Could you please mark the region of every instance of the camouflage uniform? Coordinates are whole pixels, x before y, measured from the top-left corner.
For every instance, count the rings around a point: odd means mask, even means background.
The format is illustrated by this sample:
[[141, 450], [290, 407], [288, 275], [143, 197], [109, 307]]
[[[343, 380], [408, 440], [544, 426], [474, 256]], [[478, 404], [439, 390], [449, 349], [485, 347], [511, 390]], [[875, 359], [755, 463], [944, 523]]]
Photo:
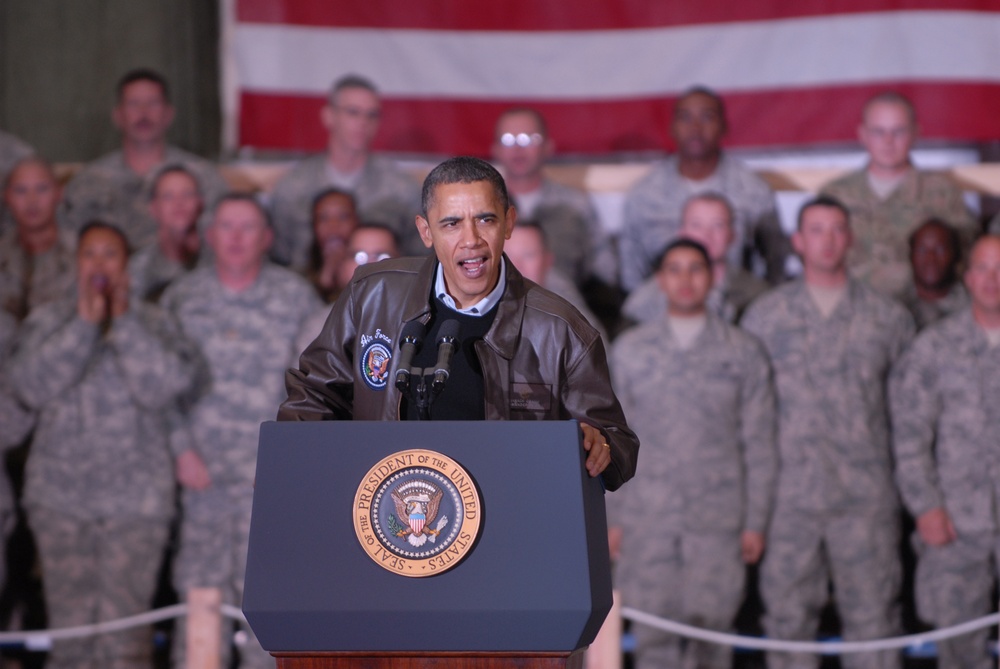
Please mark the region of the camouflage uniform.
[[[125, 232], [133, 249], [137, 250], [156, 243], [157, 225], [148, 209], [152, 180], [157, 176], [159, 167], [150, 171], [146, 177], [139, 176], [126, 163], [122, 151], [114, 151], [90, 163], [75, 176], [66, 187], [63, 203], [64, 220], [71, 230], [78, 230], [89, 221], [98, 219], [115, 224]], [[206, 207], [199, 223], [199, 230], [205, 230], [210, 222], [211, 209], [217, 199], [228, 191], [228, 186], [215, 165], [205, 159], [172, 146], [166, 146], [163, 165], [179, 164], [190, 170], [198, 180]]]
[[928, 218], [938, 217], [958, 229], [967, 245], [978, 231], [978, 225], [965, 206], [961, 191], [946, 174], [911, 170], [898, 187], [884, 200], [880, 200], [869, 185], [867, 169], [861, 169], [830, 182], [822, 188], [822, 193], [834, 197], [849, 209], [854, 240], [848, 259], [848, 268], [852, 277], [866, 281], [878, 291], [890, 296], [899, 296], [912, 281], [912, 271], [909, 259], [909, 235]]
[[[760, 278], [738, 267], [730, 266], [721, 285], [713, 285], [707, 300], [708, 309], [730, 323], [737, 323], [743, 312], [749, 303], [768, 289], [768, 285]], [[667, 299], [660, 287], [655, 275], [647, 279], [627, 297], [622, 307], [622, 315], [635, 323], [645, 323], [655, 321], [665, 317], [667, 310]]]
[[[915, 518], [937, 507], [947, 510], [959, 539], [942, 547], [927, 546], [916, 533], [912, 539], [917, 552], [916, 597], [920, 617], [941, 628], [986, 615], [995, 609], [990, 595], [1000, 566], [1000, 408], [1000, 347], [991, 347], [968, 307], [923, 331], [892, 372], [890, 391], [897, 481], [905, 504]], [[988, 629], [938, 643], [941, 669], [983, 669], [996, 666], [987, 649]]]
[[[518, 216], [535, 220], [544, 231], [548, 246], [555, 256], [555, 267], [576, 284], [581, 285], [592, 275], [599, 278], [608, 285], [616, 285], [618, 281], [617, 258], [609, 236], [602, 229], [588, 195], [582, 191], [544, 178], [536, 202], [531, 212], [518, 209]], [[517, 207], [517, 197], [513, 196], [513, 201]]]
[[[765, 533], [771, 509], [777, 465], [775, 446], [775, 400], [768, 361], [761, 345], [752, 337], [709, 313], [705, 327], [689, 349], [678, 348], [668, 318], [623, 332], [613, 345], [610, 360], [616, 388], [629, 422], [645, 447], [642, 463], [632, 484], [608, 498], [611, 523], [624, 528], [618, 580], [626, 604], [649, 613], [716, 630], [729, 630], [742, 600], [745, 568], [741, 558], [740, 533], [745, 530]], [[635, 628], [637, 643], [636, 659], [639, 669], [671, 667], [730, 668], [732, 660], [728, 647], [689, 641], [682, 658], [680, 639], [644, 626]]]
[[[41, 306], [27, 317], [9, 364], [9, 379], [20, 400], [39, 415], [26, 470], [24, 504], [39, 549], [49, 624], [55, 628], [112, 620], [150, 609], [174, 504], [174, 471], [162, 415], [194, 379], [194, 352], [179, 336], [174, 322], [155, 306], [136, 302], [102, 334], [102, 327], [79, 318], [75, 296]], [[153, 645], [148, 627], [108, 635], [55, 642], [47, 666], [72, 668], [149, 667]]]
[[927, 302], [918, 296], [915, 287], [912, 283], [908, 285], [900, 297], [900, 301], [909, 310], [915, 321], [918, 330], [922, 330], [926, 327], [948, 316], [965, 308], [969, 305], [969, 297], [961, 281], [956, 281], [946, 296], [934, 302]]
[[[271, 194], [271, 199], [275, 238], [271, 253], [273, 259], [298, 271], [304, 271], [309, 262], [309, 253], [314, 237], [311, 221], [313, 198], [321, 191], [333, 185], [326, 156], [318, 155], [303, 160], [278, 181]], [[360, 181], [353, 191], [360, 220], [364, 222], [381, 224], [396, 232], [401, 242], [400, 247], [404, 254], [424, 255], [426, 250], [416, 229], [415, 217], [420, 211], [420, 198], [419, 185], [402, 171], [389, 159], [377, 156], [369, 156]]]
[[[761, 571], [761, 592], [767, 611], [764, 622], [767, 634], [774, 639], [814, 640], [831, 576], [844, 636], [848, 640], [879, 638], [899, 632], [897, 602], [901, 578], [898, 550], [899, 521], [897, 496], [893, 483], [885, 386], [890, 367], [914, 334], [913, 320], [902, 306], [854, 280], [848, 280], [845, 295], [825, 319], [812, 298], [803, 279], [782, 285], [759, 298], [745, 312], [741, 325], [759, 337], [768, 350], [774, 370], [778, 397], [780, 466], [775, 507]], [[846, 668], [900, 666], [897, 652], [843, 656], [840, 663]], [[771, 653], [768, 658], [769, 668], [819, 667], [818, 657], [806, 654]]]
[[623, 225], [619, 242], [622, 287], [628, 291], [634, 290], [655, 271], [654, 264], [663, 248], [680, 233], [683, 204], [692, 196], [707, 191], [718, 192], [726, 196], [734, 209], [733, 229], [736, 238], [730, 247], [729, 262], [744, 267], [744, 258], [753, 247], [759, 249], [766, 264], [766, 274], [773, 282], [784, 276], [784, 265], [788, 250], [788, 242], [777, 217], [773, 194], [767, 184], [741, 163], [723, 154], [714, 175], [703, 182], [694, 183], [681, 176], [678, 170], [678, 158], [672, 157], [654, 165], [652, 171], [635, 185], [625, 200]]
[[[192, 587], [216, 587], [222, 590], [224, 602], [241, 605], [259, 427], [261, 422], [274, 419], [276, 409], [285, 397], [284, 372], [298, 358], [293, 344], [305, 318], [320, 304], [313, 289], [304, 279], [283, 268], [265, 264], [253, 286], [237, 294], [222, 286], [213, 267], [199, 268], [174, 282], [162, 296], [161, 304], [175, 314], [186, 336], [199, 346], [208, 371], [189, 402], [187, 431], [173, 434], [176, 452], [191, 446], [202, 458], [212, 479], [207, 491], [184, 489], [180, 547], [174, 570], [175, 586], [182, 597]], [[253, 639], [244, 649], [243, 667], [274, 667], [274, 660]], [[183, 640], [175, 644], [175, 666], [184, 667]], [[228, 658], [228, 637], [223, 647]]]
[[35, 306], [64, 297], [72, 292], [75, 278], [75, 235], [66, 230], [60, 231], [58, 240], [50, 250], [36, 256], [29, 256], [21, 246], [16, 228], [8, 228], [0, 237], [0, 307], [20, 320]]
[[[15, 318], [0, 309], [0, 427], [0, 463], [2, 463], [4, 453], [9, 449], [19, 446], [30, 433], [34, 425], [34, 414], [16, 400], [8, 380], [6, 372], [2, 370], [2, 366], [7, 357], [16, 333], [18, 324]], [[6, 552], [4, 548], [15, 523], [15, 502], [12, 487], [4, 469], [0, 466], [0, 589], [3, 589], [6, 579]]]
[[163, 253], [157, 242], [138, 251], [130, 256], [129, 263], [130, 289], [134, 295], [149, 301], [156, 302], [168, 285], [193, 269], [168, 258]]

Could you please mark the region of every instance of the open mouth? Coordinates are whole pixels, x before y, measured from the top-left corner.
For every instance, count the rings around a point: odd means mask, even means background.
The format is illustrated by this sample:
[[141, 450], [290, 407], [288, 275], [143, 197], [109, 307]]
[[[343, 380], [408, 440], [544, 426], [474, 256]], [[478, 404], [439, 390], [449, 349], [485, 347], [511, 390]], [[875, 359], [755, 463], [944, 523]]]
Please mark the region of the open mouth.
[[467, 278], [479, 278], [485, 272], [486, 264], [486, 258], [480, 255], [479, 257], [471, 258], [457, 262], [459, 266]]

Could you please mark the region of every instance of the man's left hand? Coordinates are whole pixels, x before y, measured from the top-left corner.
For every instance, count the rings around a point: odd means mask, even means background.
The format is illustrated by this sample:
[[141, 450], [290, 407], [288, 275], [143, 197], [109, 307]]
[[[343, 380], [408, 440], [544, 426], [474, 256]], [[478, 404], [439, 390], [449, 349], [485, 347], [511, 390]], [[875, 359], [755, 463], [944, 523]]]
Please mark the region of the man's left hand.
[[595, 477], [601, 474], [611, 462], [610, 446], [601, 431], [597, 428], [584, 423], [580, 423], [583, 437], [583, 447], [589, 454], [585, 464], [590, 477]]

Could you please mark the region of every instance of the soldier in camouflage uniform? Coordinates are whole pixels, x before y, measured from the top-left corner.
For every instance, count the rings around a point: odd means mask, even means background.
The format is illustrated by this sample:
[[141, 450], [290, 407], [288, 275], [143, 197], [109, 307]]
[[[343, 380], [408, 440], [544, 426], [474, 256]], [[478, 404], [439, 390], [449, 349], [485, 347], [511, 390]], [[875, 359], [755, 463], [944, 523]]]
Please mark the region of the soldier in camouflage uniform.
[[910, 150], [917, 133], [915, 112], [910, 101], [898, 93], [888, 92], [875, 96], [866, 103], [858, 130], [859, 138], [870, 159], [865, 167], [837, 179], [824, 186], [821, 192], [842, 202], [851, 212], [854, 243], [848, 256], [848, 268], [852, 277], [864, 280], [881, 293], [897, 298], [912, 281], [908, 255], [908, 238], [913, 230], [930, 217], [941, 218], [958, 229], [967, 245], [978, 230], [978, 225], [965, 206], [961, 191], [946, 174], [916, 170], [910, 159]]
[[510, 195], [515, 202], [519, 219], [536, 221], [544, 231], [555, 260], [555, 267], [562, 276], [581, 286], [593, 275], [608, 285], [618, 285], [617, 257], [610, 237], [602, 229], [588, 195], [583, 191], [552, 181], [544, 176], [543, 167], [555, 150], [544, 119], [538, 111], [530, 108], [515, 108], [504, 111], [496, 121], [492, 154], [502, 173]]
[[504, 252], [524, 277], [538, 284], [563, 298], [579, 311], [600, 334], [603, 341], [608, 345], [609, 337], [597, 316], [591, 311], [577, 286], [555, 267], [554, 255], [549, 246], [546, 233], [540, 224], [534, 221], [518, 219], [510, 237], [504, 245]]
[[[157, 227], [148, 209], [149, 183], [161, 166], [168, 164], [182, 164], [198, 177], [206, 202], [212, 203], [228, 189], [215, 164], [166, 143], [166, 134], [174, 118], [174, 109], [170, 102], [167, 82], [159, 73], [149, 70], [132, 70], [121, 78], [117, 90], [118, 100], [113, 112], [113, 119], [122, 136], [122, 148], [101, 157], [86, 166], [67, 186], [64, 201], [65, 222], [73, 231], [92, 219], [110, 220], [126, 231], [132, 248], [138, 250], [156, 242]], [[200, 222], [202, 229], [207, 225], [207, 217]]]
[[633, 187], [625, 199], [623, 224], [619, 244], [622, 287], [631, 293], [655, 270], [653, 264], [659, 251], [680, 232], [682, 204], [692, 195], [708, 191], [722, 193], [728, 198], [735, 213], [733, 224], [736, 236], [729, 258], [732, 264], [751, 269], [745, 259], [755, 252], [767, 267], [751, 267], [759, 274], [765, 273], [769, 281], [774, 282], [784, 277], [784, 265], [788, 251], [786, 238], [776, 214], [774, 197], [768, 185], [746, 167], [721, 151], [721, 141], [727, 129], [723, 101], [713, 92], [700, 87], [689, 90], [675, 104], [670, 131], [677, 144], [678, 154], [654, 165], [650, 173]]
[[0, 232], [0, 307], [21, 320], [36, 306], [65, 296], [70, 292], [74, 277], [74, 262], [75, 234], [59, 229], [56, 216], [61, 191], [50, 166], [41, 159], [32, 157], [20, 161], [9, 174], [4, 191], [4, 200], [15, 225]]
[[[712, 289], [707, 299], [708, 308], [729, 323], [737, 323], [748, 303], [768, 289], [766, 282], [729, 261], [728, 255], [735, 239], [732, 223], [734, 213], [728, 199], [719, 193], [707, 192], [690, 197], [682, 207], [680, 236], [692, 239], [704, 245], [712, 261], [713, 281]], [[643, 323], [661, 320], [666, 312], [667, 304], [656, 276], [647, 279], [629, 295], [622, 307], [622, 316], [635, 323]]]
[[[628, 330], [613, 343], [610, 361], [617, 391], [629, 422], [644, 445], [643, 463], [631, 485], [609, 498], [612, 545], [621, 533], [617, 580], [626, 605], [666, 618], [721, 631], [730, 629], [743, 597], [745, 566], [760, 560], [772, 504], [777, 466], [775, 443], [775, 400], [768, 360], [760, 342], [707, 310], [706, 300], [712, 280], [709, 256], [697, 242], [679, 238], [668, 247], [657, 274], [670, 308], [664, 319]], [[642, 626], [635, 627], [637, 668], [730, 669], [733, 655], [728, 647], [689, 640], [685, 647], [676, 636]]]
[[[918, 612], [922, 618], [941, 628], [989, 614], [996, 607], [991, 595], [1000, 564], [1000, 405], [997, 400], [1000, 395], [1000, 237], [990, 235], [979, 240], [973, 249], [965, 279], [973, 304], [923, 331], [894, 369], [890, 389], [897, 482], [905, 504], [915, 518], [917, 531], [912, 539], [918, 556], [915, 588]], [[988, 650], [988, 629], [938, 643], [940, 669], [987, 669], [996, 665]]]
[[[177, 461], [179, 478], [184, 487], [180, 547], [174, 566], [175, 587], [182, 597], [193, 587], [213, 587], [221, 589], [224, 602], [241, 605], [259, 427], [261, 422], [274, 419], [275, 409], [285, 397], [284, 371], [298, 359], [293, 343], [305, 319], [320, 303], [313, 289], [302, 277], [264, 261], [272, 237], [265, 213], [250, 196], [228, 195], [219, 202], [206, 238], [215, 255], [215, 266], [198, 268], [169, 286], [160, 302], [176, 316], [186, 336], [198, 345], [207, 367], [207, 376], [198, 384], [194, 396], [185, 400], [187, 421], [173, 436], [176, 450], [184, 449]], [[274, 661], [252, 637], [242, 651], [242, 667], [274, 667]], [[184, 667], [184, 643], [182, 634], [174, 645], [175, 666]], [[221, 666], [228, 666], [229, 634], [223, 644], [225, 656]]]
[[[0, 309], [0, 423], [3, 427], [0, 431], [0, 463], [6, 451], [21, 445], [34, 427], [34, 414], [16, 399], [10, 386], [8, 375], [3, 368], [18, 328], [18, 323], [14, 317]], [[3, 589], [6, 579], [6, 541], [14, 527], [16, 519], [14, 494], [5, 470], [0, 467], [0, 589]]]
[[418, 184], [404, 173], [389, 159], [372, 155], [370, 149], [379, 125], [380, 104], [377, 91], [372, 83], [358, 76], [348, 75], [333, 83], [327, 104], [322, 109], [321, 120], [328, 133], [327, 153], [303, 160], [276, 184], [272, 193], [272, 208], [275, 230], [275, 242], [270, 256], [276, 261], [301, 272], [308, 263], [308, 252], [312, 242], [311, 209], [315, 196], [327, 187], [332, 186], [353, 193], [362, 222], [381, 224], [393, 230], [400, 238], [404, 254], [422, 255], [426, 253], [416, 229], [415, 216], [420, 213], [420, 197]]
[[[174, 470], [162, 414], [194, 380], [194, 351], [179, 336], [175, 323], [156, 306], [129, 300], [126, 244], [122, 232], [103, 224], [85, 227], [77, 251], [77, 295], [38, 307], [26, 320], [6, 372], [19, 401], [39, 414], [26, 470], [24, 503], [40, 556], [49, 626], [57, 628], [114, 620], [149, 610], [174, 508]], [[54, 643], [46, 667], [68, 669], [149, 668], [153, 645], [149, 627]]]
[[948, 315], [967, 307], [970, 300], [958, 276], [958, 266], [961, 259], [961, 239], [959, 233], [946, 222], [933, 218], [926, 221], [913, 231], [909, 239], [910, 259], [913, 281], [904, 291], [900, 299], [912, 314], [919, 330]]
[[182, 165], [170, 165], [158, 171], [152, 183], [149, 199], [149, 210], [157, 225], [157, 242], [132, 254], [129, 268], [133, 291], [145, 300], [157, 301], [167, 285], [192, 269], [198, 261], [201, 248], [201, 238], [196, 224], [203, 210], [203, 200], [199, 183], [195, 174]]
[[[792, 640], [814, 640], [831, 579], [845, 640], [880, 638], [898, 633], [900, 623], [897, 605], [902, 572], [898, 553], [899, 509], [893, 481], [885, 387], [889, 369], [911, 339], [915, 327], [905, 308], [846, 275], [846, 255], [851, 243], [849, 213], [838, 201], [823, 197], [804, 204], [792, 242], [804, 264], [803, 277], [769, 291], [749, 306], [740, 324], [763, 341], [773, 363], [778, 399], [780, 468], [774, 514], [767, 539], [768, 550], [762, 565], [760, 587], [766, 610], [764, 625], [769, 638]], [[846, 669], [900, 667], [899, 654], [887, 652], [842, 656], [841, 663]], [[811, 654], [772, 653], [767, 657], [770, 669], [819, 667], [819, 658]]]

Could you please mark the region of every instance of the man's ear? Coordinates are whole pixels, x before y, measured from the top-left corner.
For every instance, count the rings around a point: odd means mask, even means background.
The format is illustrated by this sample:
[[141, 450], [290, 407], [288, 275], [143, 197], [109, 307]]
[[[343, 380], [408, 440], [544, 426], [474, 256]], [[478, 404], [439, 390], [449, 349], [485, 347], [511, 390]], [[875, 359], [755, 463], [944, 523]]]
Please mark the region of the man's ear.
[[504, 239], [509, 240], [511, 237], [513, 229], [516, 224], [517, 214], [516, 207], [512, 205], [508, 207], [506, 214], [506, 227]]
[[433, 239], [430, 232], [430, 224], [423, 216], [417, 215], [415, 218], [415, 224], [419, 234], [426, 248], [430, 249], [433, 245]]

